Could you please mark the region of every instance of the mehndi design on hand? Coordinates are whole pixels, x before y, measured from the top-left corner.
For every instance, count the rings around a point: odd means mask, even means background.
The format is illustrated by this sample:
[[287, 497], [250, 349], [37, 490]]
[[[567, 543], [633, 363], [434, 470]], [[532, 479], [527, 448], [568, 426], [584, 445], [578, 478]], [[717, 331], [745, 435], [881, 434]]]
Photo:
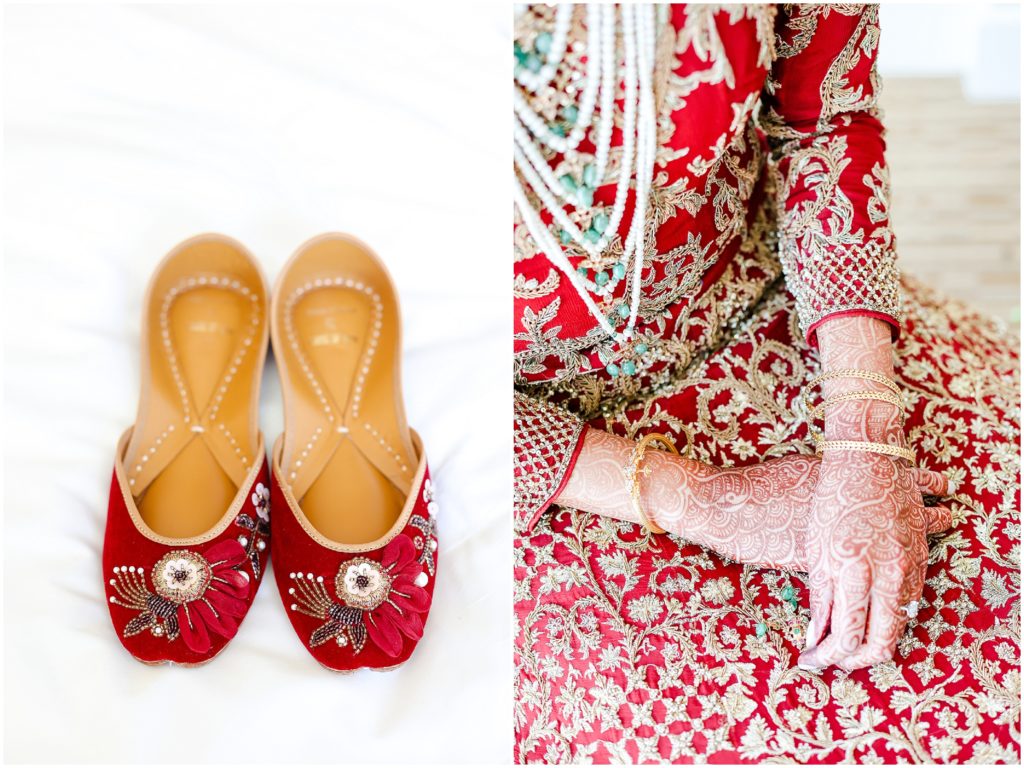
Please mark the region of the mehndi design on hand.
[[[807, 572], [810, 564], [806, 544], [821, 462], [817, 456], [792, 455], [741, 468], [719, 469], [694, 460], [651, 450], [646, 453], [641, 483], [642, 503], [656, 523], [671, 533], [744, 563]], [[635, 442], [595, 429], [587, 432], [583, 448], [567, 484], [557, 500], [559, 504], [642, 525], [631, 504], [624, 474]], [[919, 494], [938, 492], [946, 483], [944, 476], [921, 469], [910, 472]], [[942, 530], [950, 525], [948, 510], [937, 507], [925, 509], [929, 530]]]
[[[800, 658], [802, 668], [819, 668], [836, 663], [851, 671], [891, 658], [909, 617], [905, 607], [921, 599], [927, 558], [926, 533], [951, 523], [951, 512], [945, 507], [925, 508], [920, 494], [946, 495], [949, 486], [941, 475], [914, 469], [903, 459], [849, 450], [828, 450], [824, 453], [813, 503], [807, 546], [810, 563], [811, 622], [807, 635], [807, 648]], [[861, 316], [828, 319], [817, 329], [824, 371], [857, 368], [893, 378], [893, 364], [890, 327], [884, 322]], [[906, 448], [901, 409], [890, 403], [873, 400], [834, 401], [825, 411], [825, 440], [873, 442]], [[821, 382], [826, 400], [855, 389], [882, 388], [886, 385], [863, 380], [836, 378]], [[824, 636], [827, 623], [831, 622], [831, 634]]]

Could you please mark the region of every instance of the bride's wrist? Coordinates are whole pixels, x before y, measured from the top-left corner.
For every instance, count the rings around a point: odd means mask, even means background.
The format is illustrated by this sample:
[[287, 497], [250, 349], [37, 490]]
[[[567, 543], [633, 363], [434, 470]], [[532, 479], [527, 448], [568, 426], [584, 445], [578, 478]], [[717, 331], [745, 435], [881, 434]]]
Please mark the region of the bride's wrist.
[[642, 514], [646, 517], [657, 527], [672, 533], [677, 533], [681, 516], [679, 508], [682, 492], [681, 485], [686, 481], [677, 463], [678, 457], [652, 450], [646, 453], [639, 467], [637, 466], [639, 495], [636, 502], [640, 507]]
[[905, 435], [903, 423], [903, 408], [890, 403], [872, 400], [853, 400], [840, 403], [828, 409], [824, 415], [824, 438], [829, 441], [846, 440], [869, 442], [877, 442], [901, 446], [905, 445]]
[[702, 492], [707, 476], [716, 472], [715, 468], [694, 460], [659, 452], [650, 456], [650, 474], [642, 485], [641, 503], [645, 505], [643, 510], [658, 527], [696, 543], [703, 544], [704, 522], [712, 512], [713, 500]]

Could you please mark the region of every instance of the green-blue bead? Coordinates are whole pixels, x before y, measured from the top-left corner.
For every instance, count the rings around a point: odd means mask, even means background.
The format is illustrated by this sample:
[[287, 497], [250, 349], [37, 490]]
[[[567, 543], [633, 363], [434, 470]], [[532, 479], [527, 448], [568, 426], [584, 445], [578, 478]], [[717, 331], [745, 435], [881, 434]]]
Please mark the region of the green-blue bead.
[[518, 43], [514, 43], [514, 54], [515, 58], [519, 64], [525, 64], [527, 56], [526, 52], [524, 51]]
[[561, 124], [555, 124], [550, 127], [551, 132], [559, 136], [564, 138], [566, 136], [566, 132], [564, 128]]
[[629, 307], [625, 304], [620, 304], [617, 308], [618, 315], [622, 318], [628, 318], [630, 311]]
[[582, 177], [584, 184], [589, 187], [596, 187], [596, 170], [595, 166], [591, 164], [588, 164], [584, 166]]
[[598, 286], [603, 286], [608, 282], [609, 278], [608, 273], [602, 270], [595, 275], [595, 281]]
[[587, 278], [589, 273], [586, 267], [581, 266], [577, 268], [577, 273], [583, 277], [583, 278]]
[[552, 41], [552, 37], [551, 33], [546, 31], [540, 33], [537, 37], [534, 44], [534, 49], [541, 54], [547, 54], [550, 50]]
[[559, 236], [560, 242], [564, 245], [568, 244], [571, 240], [571, 236], [565, 229], [559, 229]]
[[630, 360], [626, 360], [623, 364], [622, 368], [624, 373], [627, 375], [634, 375], [636, 372], [636, 366], [634, 362]]
[[542, 64], [541, 59], [534, 53], [528, 53], [524, 64], [529, 71], [536, 73], [540, 71]]
[[618, 376], [619, 372], [619, 367], [614, 363], [610, 363], [606, 366], [606, 370], [609, 375], [614, 378]]
[[794, 590], [792, 586], [786, 586], [782, 591], [781, 595], [783, 600], [789, 601], [794, 598]]
[[648, 346], [644, 343], [640, 343], [635, 346], [635, 350], [637, 354], [644, 355], [648, 350]]
[[582, 205], [587, 207], [592, 206], [594, 192], [592, 188], [585, 186], [579, 188], [576, 194], [578, 200]]
[[597, 243], [600, 239], [601, 235], [596, 229], [590, 228], [584, 233], [584, 237], [588, 242], [593, 243]]
[[614, 276], [618, 279], [622, 279], [626, 273], [626, 269], [625, 265], [620, 262], [613, 265], [613, 272]]
[[758, 638], [764, 638], [767, 633], [767, 626], [764, 622], [759, 622], [755, 627], [755, 631]]
[[609, 223], [609, 216], [603, 212], [595, 215], [591, 225], [594, 230], [600, 233], [604, 233]]
[[578, 187], [576, 180], [569, 174], [566, 174], [560, 177], [559, 176], [559, 181], [566, 190], [572, 191], [576, 191]]
[[575, 105], [568, 105], [563, 108], [561, 112], [564, 118], [571, 124], [575, 124], [578, 118], [579, 110]]

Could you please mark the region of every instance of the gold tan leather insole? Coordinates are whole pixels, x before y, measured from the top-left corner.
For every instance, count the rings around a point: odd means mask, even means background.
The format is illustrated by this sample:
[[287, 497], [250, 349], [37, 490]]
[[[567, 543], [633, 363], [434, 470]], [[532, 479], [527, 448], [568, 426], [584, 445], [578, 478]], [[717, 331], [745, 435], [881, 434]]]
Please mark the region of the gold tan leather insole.
[[400, 322], [395, 293], [385, 269], [369, 249], [348, 236], [332, 235], [310, 240], [289, 262], [275, 286], [272, 331], [275, 355], [282, 373], [286, 426], [280, 457], [283, 474], [308, 521], [326, 538], [343, 545], [367, 544], [381, 538], [396, 522], [408, 494], [418, 460], [405, 419], [399, 382]]
[[234, 242], [218, 236], [204, 236], [185, 243], [165, 259], [151, 281], [144, 318], [142, 392], [137, 420], [123, 462], [141, 519], [157, 534], [174, 538], [196, 537], [210, 529], [227, 511], [257, 456], [258, 436], [257, 416], [258, 386], [266, 348], [266, 293], [262, 277], [251, 257]]

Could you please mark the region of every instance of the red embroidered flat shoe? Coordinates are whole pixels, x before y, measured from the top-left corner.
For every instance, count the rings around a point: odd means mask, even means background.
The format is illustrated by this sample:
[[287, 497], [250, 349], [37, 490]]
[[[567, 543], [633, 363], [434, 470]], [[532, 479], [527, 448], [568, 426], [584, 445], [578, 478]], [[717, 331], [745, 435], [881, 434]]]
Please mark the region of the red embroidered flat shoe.
[[324, 666], [339, 671], [392, 668], [407, 660], [421, 636], [433, 594], [436, 554], [435, 504], [421, 441], [406, 423], [400, 385], [400, 319], [394, 288], [382, 263], [365, 245], [347, 235], [331, 234], [314, 238], [299, 249], [281, 273], [274, 288], [271, 324], [272, 343], [282, 382], [286, 429], [273, 449], [274, 571], [278, 587], [296, 633], [313, 656]]
[[267, 297], [264, 279], [254, 259], [239, 243], [219, 235], [203, 235], [180, 244], [159, 264], [148, 289], [142, 328], [142, 388], [136, 423], [119, 440], [111, 487], [103, 559], [107, 598], [113, 625], [123, 645], [138, 661], [198, 665], [217, 655], [234, 636], [257, 591], [269, 553], [269, 483], [267, 462], [257, 420], [259, 386], [267, 347]]

